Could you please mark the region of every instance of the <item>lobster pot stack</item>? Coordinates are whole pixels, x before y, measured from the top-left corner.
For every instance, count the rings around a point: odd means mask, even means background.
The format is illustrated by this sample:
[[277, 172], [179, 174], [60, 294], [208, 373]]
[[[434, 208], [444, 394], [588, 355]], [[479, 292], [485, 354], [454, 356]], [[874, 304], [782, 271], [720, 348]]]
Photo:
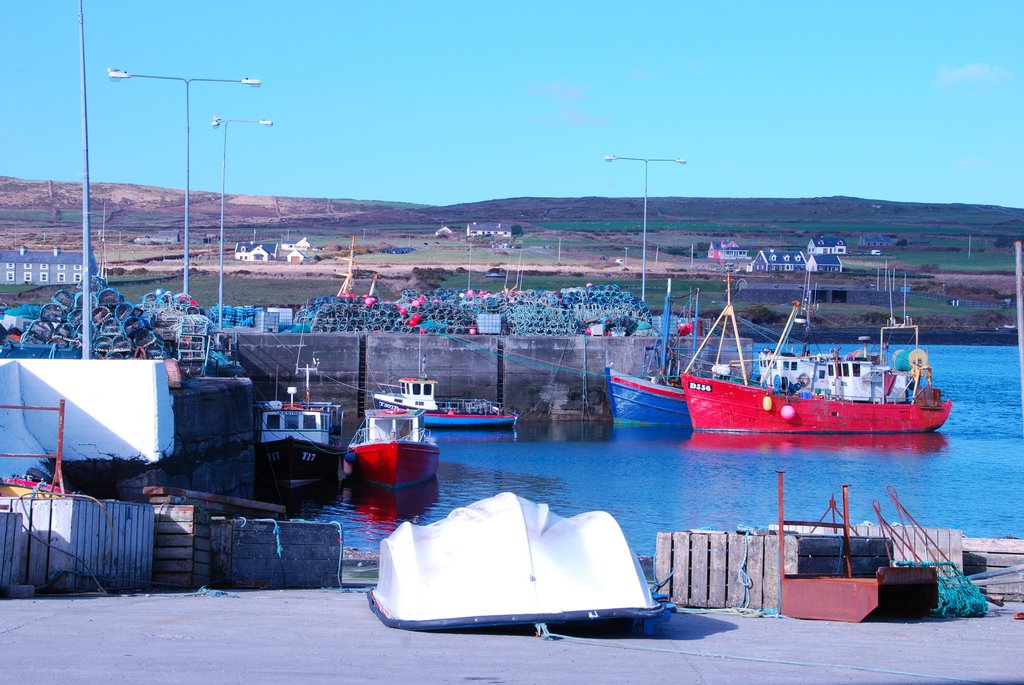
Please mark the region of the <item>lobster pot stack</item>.
[[613, 284], [552, 291], [517, 290], [496, 293], [441, 288], [425, 293], [406, 289], [396, 301], [382, 301], [370, 296], [345, 295], [312, 299], [295, 315], [295, 329], [317, 332], [428, 332], [463, 335], [479, 332], [498, 333], [504, 330], [513, 335], [560, 336], [584, 334], [590, 326], [599, 323], [623, 335], [657, 335], [651, 324], [651, 314], [645, 303]]

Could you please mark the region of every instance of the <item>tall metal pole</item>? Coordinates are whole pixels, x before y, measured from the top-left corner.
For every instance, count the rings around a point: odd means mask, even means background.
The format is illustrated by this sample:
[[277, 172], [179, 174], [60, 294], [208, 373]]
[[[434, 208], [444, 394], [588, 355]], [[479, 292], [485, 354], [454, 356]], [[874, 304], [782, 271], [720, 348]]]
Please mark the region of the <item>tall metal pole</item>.
[[184, 248], [183, 269], [183, 294], [190, 294], [190, 125], [189, 121], [190, 103], [190, 79], [183, 79], [185, 86], [185, 127], [186, 131], [185, 164], [184, 232], [183, 237]]
[[646, 254], [647, 232], [648, 178], [648, 166], [649, 162], [670, 162], [680, 164], [686, 164], [686, 160], [680, 158], [672, 159], [621, 157], [610, 155], [605, 157], [605, 161], [612, 162], [619, 160], [636, 161], [643, 162], [644, 166], [644, 202], [642, 240], [642, 253], [641, 300], [645, 302], [646, 292]]
[[229, 122], [224, 123], [222, 162], [222, 187], [220, 209], [219, 244], [219, 266], [218, 289], [218, 329], [223, 329], [223, 319], [224, 297], [223, 289], [224, 281], [224, 229], [226, 174], [226, 159], [228, 124]]
[[185, 120], [186, 136], [185, 157], [186, 161], [185, 178], [185, 204], [184, 233], [183, 238], [184, 244], [183, 293], [189, 294], [190, 245], [190, 83], [195, 82], [234, 83], [256, 87], [261, 87], [261, 80], [252, 78], [232, 79], [188, 78], [173, 76], [165, 76], [134, 74], [115, 68], [108, 68], [108, 77], [115, 82], [133, 78], [179, 81], [185, 85]]
[[644, 196], [643, 217], [642, 240], [642, 264], [641, 301], [646, 303], [646, 266], [647, 262], [646, 258], [647, 240], [647, 223], [648, 185], [648, 164], [649, 160], [644, 159]]
[[1016, 299], [1016, 320], [1018, 340], [1019, 367], [1021, 390], [1022, 428], [1024, 428], [1024, 302], [1022, 302], [1022, 285], [1024, 285], [1024, 274], [1022, 274], [1022, 242], [1019, 240], [1014, 242], [1015, 252]]
[[86, 360], [90, 359], [92, 343], [91, 338], [92, 313], [91, 298], [91, 237], [88, 138], [85, 59], [84, 18], [83, 0], [79, 0], [80, 75], [83, 172], [82, 207], [83, 240], [82, 259], [82, 299], [82, 317], [81, 328], [82, 342], [81, 359]]
[[[274, 124], [270, 119], [252, 120], [242, 120], [222, 119], [216, 116], [212, 122], [214, 129], [223, 125], [222, 180], [220, 215], [219, 246], [218, 307], [218, 328], [223, 329], [223, 317], [224, 299], [223, 295], [224, 277], [224, 230], [225, 208], [226, 172], [226, 157], [228, 125], [232, 123], [244, 123], [257, 124], [270, 127]], [[255, 226], [253, 242], [255, 244]]]

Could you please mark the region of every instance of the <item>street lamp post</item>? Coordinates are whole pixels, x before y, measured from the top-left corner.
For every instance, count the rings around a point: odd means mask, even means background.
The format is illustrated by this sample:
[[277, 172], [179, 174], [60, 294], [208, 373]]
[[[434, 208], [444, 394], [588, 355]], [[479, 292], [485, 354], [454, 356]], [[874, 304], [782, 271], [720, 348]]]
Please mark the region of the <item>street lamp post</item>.
[[226, 158], [228, 123], [249, 123], [269, 127], [273, 126], [273, 122], [269, 119], [251, 120], [244, 120], [222, 119], [215, 116], [211, 124], [215, 129], [223, 126], [222, 183], [220, 214], [219, 249], [218, 307], [218, 328], [223, 330], [223, 313], [224, 301], [223, 294], [224, 272], [224, 226], [225, 204]]
[[605, 162], [613, 162], [619, 160], [636, 161], [643, 162], [644, 166], [644, 200], [643, 219], [642, 242], [642, 264], [641, 301], [645, 301], [646, 291], [646, 254], [647, 232], [647, 212], [648, 190], [648, 164], [651, 162], [665, 162], [681, 164], [686, 164], [686, 160], [679, 158], [671, 159], [622, 157], [609, 155], [605, 157]]
[[190, 189], [189, 166], [190, 137], [189, 106], [189, 87], [192, 82], [235, 83], [260, 88], [261, 80], [252, 78], [232, 79], [190, 78], [171, 76], [162, 76], [134, 74], [115, 68], [108, 68], [107, 73], [111, 81], [117, 82], [133, 78], [140, 78], [178, 81], [185, 84], [185, 124], [186, 138], [185, 171], [185, 183], [184, 252], [183, 293], [189, 294], [190, 238]]

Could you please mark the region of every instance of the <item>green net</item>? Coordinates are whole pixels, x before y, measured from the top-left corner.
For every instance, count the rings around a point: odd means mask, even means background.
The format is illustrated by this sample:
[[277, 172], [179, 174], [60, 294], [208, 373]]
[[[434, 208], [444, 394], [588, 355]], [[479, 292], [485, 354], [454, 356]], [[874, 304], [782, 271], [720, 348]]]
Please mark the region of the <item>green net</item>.
[[987, 603], [979, 588], [972, 584], [953, 562], [916, 562], [902, 561], [895, 564], [899, 566], [936, 566], [938, 587], [938, 604], [930, 614], [935, 617], [952, 618], [981, 617], [987, 615]]

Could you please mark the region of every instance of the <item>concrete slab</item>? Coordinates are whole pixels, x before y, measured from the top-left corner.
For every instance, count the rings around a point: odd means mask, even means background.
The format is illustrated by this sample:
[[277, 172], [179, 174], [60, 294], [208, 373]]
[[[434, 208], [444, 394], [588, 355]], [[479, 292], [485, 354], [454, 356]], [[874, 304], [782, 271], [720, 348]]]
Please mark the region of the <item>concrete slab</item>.
[[180, 594], [54, 597], [0, 601], [0, 633], [6, 679], [12, 682], [111, 683], [304, 683], [452, 683], [457, 681], [551, 683], [653, 682], [748, 683], [835, 682], [869, 684], [948, 682], [1018, 683], [1024, 681], [1018, 650], [1024, 642], [1024, 621], [1012, 619], [1024, 605], [1008, 605], [981, 619], [885, 621], [854, 624], [744, 617], [733, 613], [681, 614], [657, 626], [653, 635], [612, 633], [548, 640], [525, 635], [469, 633], [416, 633], [385, 628], [369, 611], [365, 593], [333, 590], [238, 591], [227, 597]]

